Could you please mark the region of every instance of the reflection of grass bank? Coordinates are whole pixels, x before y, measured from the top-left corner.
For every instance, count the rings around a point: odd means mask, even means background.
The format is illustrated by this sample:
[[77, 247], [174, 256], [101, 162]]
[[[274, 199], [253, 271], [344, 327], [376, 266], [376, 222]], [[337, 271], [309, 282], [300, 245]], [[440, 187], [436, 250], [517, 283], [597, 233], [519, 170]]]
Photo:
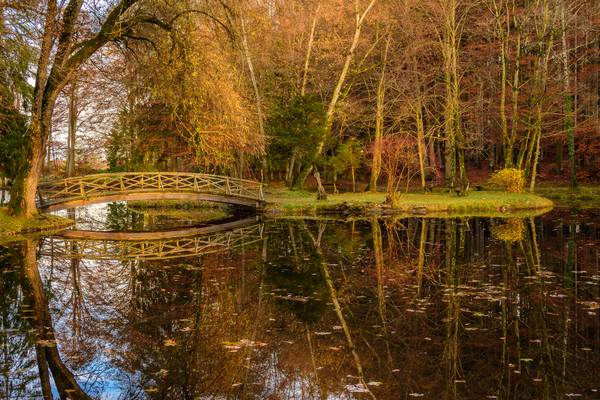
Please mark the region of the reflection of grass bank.
[[158, 209], [162, 208], [175, 209], [222, 209], [227, 210], [229, 206], [228, 205], [214, 202], [202, 201], [165, 200], [136, 200], [134, 201], [128, 201], [128, 206], [132, 208], [145, 209]]
[[139, 201], [129, 202], [128, 207], [132, 210], [150, 217], [162, 216], [179, 219], [192, 219], [198, 222], [206, 222], [226, 218], [231, 216], [231, 210], [229, 206], [224, 204], [203, 202], [192, 202], [168, 201]]
[[0, 237], [5, 236], [11, 236], [33, 232], [46, 231], [63, 228], [73, 224], [72, 220], [54, 215], [46, 214], [40, 214], [33, 218], [28, 218], [17, 216], [11, 216], [6, 208], [0, 208]]
[[564, 186], [542, 186], [537, 189], [538, 193], [543, 196], [554, 201], [557, 206], [564, 206], [585, 208], [598, 207], [600, 206], [600, 186], [581, 186], [573, 193], [569, 188]]
[[346, 193], [335, 195], [328, 195], [328, 199], [324, 201], [317, 201], [314, 193], [299, 191], [280, 190], [267, 194], [267, 213], [280, 214], [284, 213], [295, 214], [318, 214], [332, 212], [367, 213], [372, 214], [404, 213], [415, 214], [488, 214], [507, 213], [515, 211], [547, 209], [553, 206], [552, 201], [536, 195], [527, 193], [513, 193], [494, 191], [469, 192], [468, 196], [462, 197], [438, 192], [429, 194], [415, 193], [402, 194], [397, 200], [395, 207], [384, 205], [385, 193]]

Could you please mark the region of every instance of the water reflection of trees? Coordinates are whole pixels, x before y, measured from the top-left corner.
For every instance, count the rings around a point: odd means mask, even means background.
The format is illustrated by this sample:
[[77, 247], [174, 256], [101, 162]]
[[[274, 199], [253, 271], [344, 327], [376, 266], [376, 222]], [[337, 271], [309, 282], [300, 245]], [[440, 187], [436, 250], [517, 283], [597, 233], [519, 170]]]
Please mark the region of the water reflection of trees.
[[[593, 277], [598, 268], [590, 254], [574, 251], [586, 244], [600, 243], [596, 230], [579, 224], [575, 215], [565, 214], [551, 221], [462, 219], [438, 220], [389, 218], [350, 222], [288, 221], [270, 222], [265, 241], [238, 249], [232, 253], [166, 261], [126, 261], [52, 260], [45, 256], [39, 262], [60, 355], [88, 394], [100, 397], [106, 387], [118, 388], [124, 397], [160, 398], [229, 397], [302, 397], [306, 398], [351, 397], [401, 398], [423, 394], [431, 398], [557, 398], [569, 393], [587, 393], [596, 384], [598, 319], [593, 307], [599, 296]], [[16, 352], [12, 359], [29, 366], [29, 373], [22, 374], [23, 390], [33, 392], [38, 375], [31, 375], [36, 349], [23, 344], [36, 342], [25, 334], [19, 338], [3, 336], [4, 346]], [[3, 295], [3, 326], [22, 326], [28, 322], [18, 315], [18, 294], [13, 290]], [[15, 274], [2, 274], [3, 286], [12, 288]]]

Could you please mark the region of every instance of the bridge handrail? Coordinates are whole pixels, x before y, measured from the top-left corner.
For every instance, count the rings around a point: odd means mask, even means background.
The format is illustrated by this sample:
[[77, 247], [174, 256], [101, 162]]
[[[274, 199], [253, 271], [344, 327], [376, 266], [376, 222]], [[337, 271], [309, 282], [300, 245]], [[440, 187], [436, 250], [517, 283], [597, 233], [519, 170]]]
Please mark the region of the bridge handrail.
[[113, 193], [127, 193], [155, 191], [178, 191], [222, 194], [228, 196], [264, 201], [264, 195], [262, 183], [246, 179], [208, 174], [180, 172], [121, 172], [117, 173], [105, 173], [95, 174], [43, 181], [38, 186], [38, 191], [45, 203], [51, 203], [53, 199], [66, 200], [77, 198], [85, 198], [91, 195], [97, 195]]
[[198, 176], [220, 178], [227, 178], [233, 181], [237, 181], [252, 184], [263, 185], [258, 181], [242, 178], [231, 177], [224, 175], [208, 174], [200, 173], [168, 171], [167, 172], [159, 171], [131, 171], [129, 172], [113, 172], [90, 174], [55, 179], [43, 180], [39, 183], [41, 184], [62, 181], [78, 180], [82, 178], [96, 178], [109, 176], [132, 175], [146, 174], [147, 175], [151, 174], [172, 175], [186, 175], [191, 176], [193, 175]]
[[72, 238], [60, 236], [51, 236], [43, 240], [40, 255], [45, 256], [97, 260], [160, 260], [212, 254], [223, 251], [230, 251], [236, 248], [253, 245], [263, 239], [264, 229], [263, 224], [259, 223], [218, 232], [214, 232], [197, 235], [155, 239], [145, 239], [137, 240]]

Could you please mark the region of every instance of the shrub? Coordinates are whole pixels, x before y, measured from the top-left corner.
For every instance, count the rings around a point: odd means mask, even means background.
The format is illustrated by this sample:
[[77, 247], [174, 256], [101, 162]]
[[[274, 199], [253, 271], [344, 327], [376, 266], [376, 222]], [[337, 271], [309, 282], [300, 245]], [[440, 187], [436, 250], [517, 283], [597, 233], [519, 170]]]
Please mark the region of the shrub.
[[491, 176], [490, 181], [491, 184], [498, 186], [504, 189], [509, 192], [520, 193], [524, 191], [525, 183], [525, 178], [524, 173], [522, 170], [514, 168], [506, 168], [496, 172]]

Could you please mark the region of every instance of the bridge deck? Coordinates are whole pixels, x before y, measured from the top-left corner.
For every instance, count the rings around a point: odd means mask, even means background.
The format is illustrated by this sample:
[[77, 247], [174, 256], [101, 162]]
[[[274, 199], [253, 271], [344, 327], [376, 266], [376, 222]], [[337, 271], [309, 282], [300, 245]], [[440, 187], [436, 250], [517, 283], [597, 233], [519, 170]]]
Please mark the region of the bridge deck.
[[67, 206], [75, 206], [85, 203], [125, 200], [158, 199], [202, 200], [242, 205], [259, 209], [264, 203], [264, 197], [262, 184], [255, 181], [216, 175], [174, 172], [126, 172], [88, 175], [42, 182], [38, 187], [38, 195], [42, 208], [55, 209]]

